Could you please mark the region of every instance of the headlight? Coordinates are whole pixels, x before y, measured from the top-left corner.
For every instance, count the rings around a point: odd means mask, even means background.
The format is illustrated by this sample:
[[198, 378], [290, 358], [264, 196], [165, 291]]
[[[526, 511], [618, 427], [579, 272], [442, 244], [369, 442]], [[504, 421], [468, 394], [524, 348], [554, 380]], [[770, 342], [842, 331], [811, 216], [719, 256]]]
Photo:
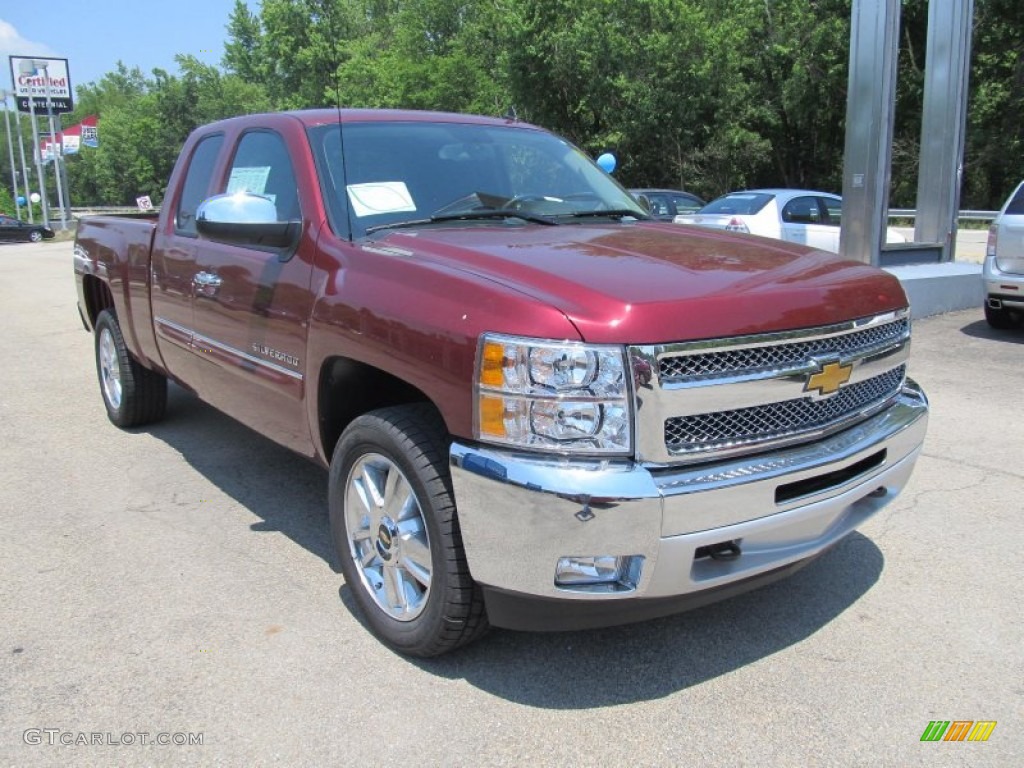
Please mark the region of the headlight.
[[556, 452], [628, 455], [632, 448], [631, 414], [623, 347], [601, 346], [570, 342], [558, 342], [485, 334], [479, 343], [476, 384], [476, 437], [483, 441]]

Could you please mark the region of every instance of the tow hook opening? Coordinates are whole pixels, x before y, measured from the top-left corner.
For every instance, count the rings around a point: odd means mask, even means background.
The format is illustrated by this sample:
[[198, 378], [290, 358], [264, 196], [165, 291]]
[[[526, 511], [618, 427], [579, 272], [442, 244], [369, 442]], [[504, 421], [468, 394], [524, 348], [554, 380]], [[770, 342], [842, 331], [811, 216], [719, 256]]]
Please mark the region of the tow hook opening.
[[739, 539], [698, 547], [695, 552], [695, 561], [707, 557], [717, 561], [733, 561], [739, 558], [742, 553]]
[[1002, 300], [995, 298], [988, 298], [988, 304], [989, 308], [996, 310], [1002, 309]]

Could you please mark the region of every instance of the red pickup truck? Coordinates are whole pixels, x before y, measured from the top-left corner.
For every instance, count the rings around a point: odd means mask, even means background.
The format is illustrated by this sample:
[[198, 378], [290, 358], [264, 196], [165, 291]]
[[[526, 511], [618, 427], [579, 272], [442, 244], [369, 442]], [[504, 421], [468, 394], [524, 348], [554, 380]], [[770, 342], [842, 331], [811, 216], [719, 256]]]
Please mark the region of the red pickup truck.
[[81, 320], [94, 335], [100, 389], [110, 420], [132, 428], [164, 417], [168, 379], [282, 445], [329, 468], [329, 520], [345, 580], [374, 633], [394, 648], [410, 655], [434, 656], [477, 638], [489, 625], [538, 630], [595, 627], [658, 616], [726, 597], [789, 574], [838, 541], [895, 497], [911, 473], [927, 428], [927, 397], [906, 374], [911, 335], [907, 299], [897, 280], [872, 267], [783, 242], [652, 221], [638, 202], [575, 147], [544, 130], [512, 120], [420, 112], [316, 110], [229, 119], [200, 128], [186, 140], [158, 216], [94, 217], [81, 221], [74, 250]]

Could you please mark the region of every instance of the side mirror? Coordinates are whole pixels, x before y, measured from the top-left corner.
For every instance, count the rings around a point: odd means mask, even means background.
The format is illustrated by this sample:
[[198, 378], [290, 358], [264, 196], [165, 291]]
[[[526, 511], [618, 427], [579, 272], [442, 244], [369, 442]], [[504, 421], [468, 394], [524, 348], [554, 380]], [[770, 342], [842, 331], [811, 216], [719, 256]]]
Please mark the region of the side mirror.
[[276, 205], [269, 198], [245, 192], [216, 195], [202, 202], [196, 211], [196, 230], [209, 239], [245, 245], [279, 248], [294, 246], [301, 230], [301, 220], [278, 221]]
[[652, 209], [651, 200], [644, 194], [639, 194], [634, 196], [639, 204], [644, 210], [646, 213], [650, 214]]

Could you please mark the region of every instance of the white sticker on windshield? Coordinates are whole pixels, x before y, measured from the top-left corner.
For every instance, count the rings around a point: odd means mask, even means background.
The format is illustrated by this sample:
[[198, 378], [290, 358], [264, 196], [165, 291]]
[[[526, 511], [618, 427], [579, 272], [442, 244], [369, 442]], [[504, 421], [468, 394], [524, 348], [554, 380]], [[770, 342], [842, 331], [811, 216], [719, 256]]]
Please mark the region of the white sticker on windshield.
[[405, 183], [400, 181], [393, 182], [377, 182], [348, 185], [347, 190], [355, 215], [359, 217], [406, 211], [415, 211], [416, 207]]
[[270, 166], [261, 166], [259, 167], [236, 167], [232, 168], [227, 187], [227, 193], [246, 192], [257, 195], [265, 195], [266, 184], [271, 170]]

